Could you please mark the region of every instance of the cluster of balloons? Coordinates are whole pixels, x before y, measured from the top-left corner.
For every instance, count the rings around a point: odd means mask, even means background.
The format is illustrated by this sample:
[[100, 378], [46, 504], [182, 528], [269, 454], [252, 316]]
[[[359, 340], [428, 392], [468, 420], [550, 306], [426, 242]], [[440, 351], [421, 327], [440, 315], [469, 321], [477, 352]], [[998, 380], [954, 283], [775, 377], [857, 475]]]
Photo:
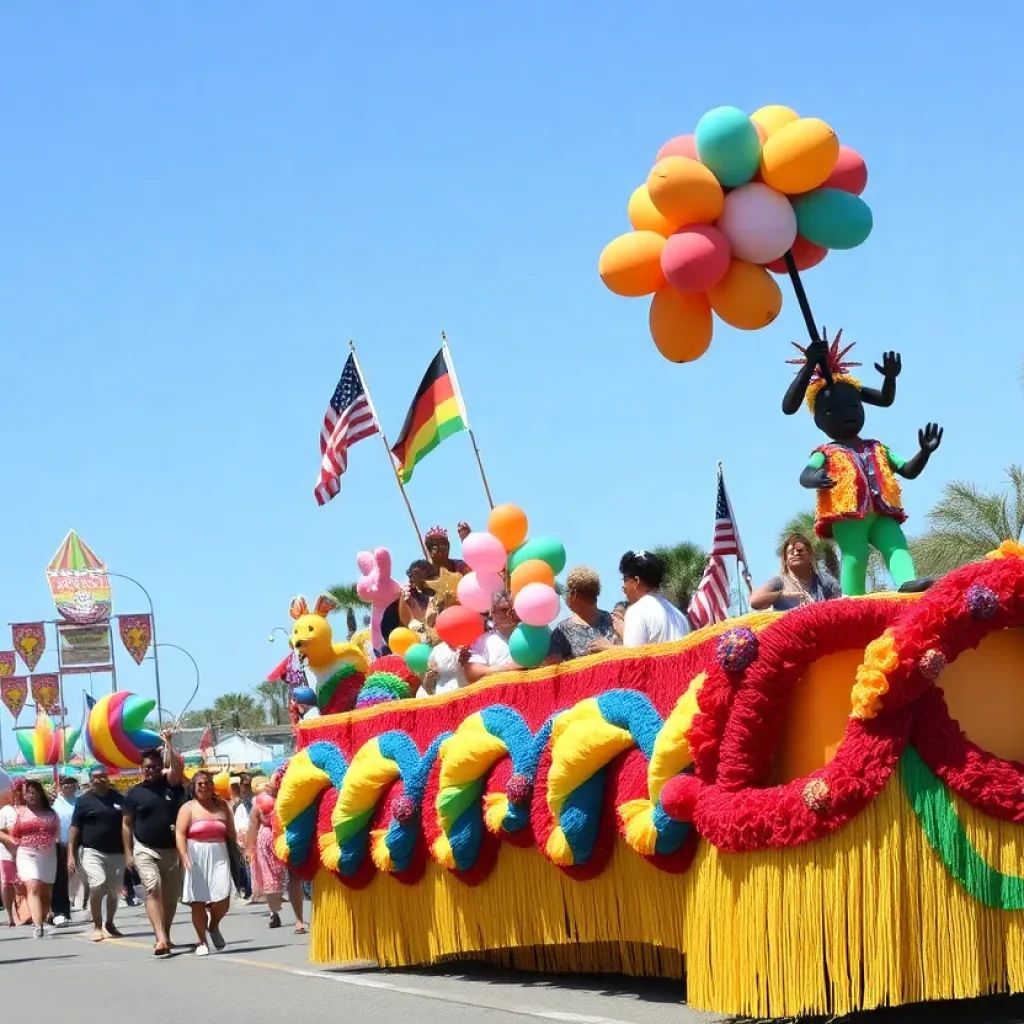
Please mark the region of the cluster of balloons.
[[145, 728], [145, 720], [157, 705], [154, 700], [141, 698], [127, 691], [118, 691], [101, 697], [88, 713], [84, 727], [84, 736], [87, 748], [96, 761], [109, 769], [126, 769], [136, 767], [141, 763], [142, 750], [161, 747], [162, 741], [158, 734]]
[[70, 760], [74, 746], [79, 736], [79, 730], [61, 728], [45, 713], [39, 712], [33, 730], [17, 730], [16, 737], [18, 745], [27, 765], [32, 766], [46, 766], [63, 764]]
[[820, 264], [830, 249], [852, 249], [865, 241], [872, 228], [871, 210], [860, 197], [868, 182], [865, 161], [856, 151], [840, 143], [833, 129], [819, 118], [804, 118], [785, 106], [766, 106], [749, 117], [736, 107], [725, 106], [712, 109], [699, 120], [694, 134], [675, 137], [662, 146], [646, 182], [633, 192], [627, 208], [633, 231], [611, 241], [600, 254], [599, 271], [604, 284], [615, 294], [631, 297], [653, 294], [649, 320], [652, 337], [661, 354], [673, 362], [691, 362], [707, 352], [713, 333], [713, 314], [737, 329], [754, 330], [767, 326], [779, 315], [783, 292], [770, 273], [786, 274], [785, 254], [791, 251], [798, 271]]
[[[458, 604], [441, 611], [436, 622], [436, 631], [441, 640], [456, 649], [471, 646], [484, 632], [486, 615], [490, 612], [496, 596], [508, 589], [520, 622], [510, 638], [510, 655], [517, 665], [526, 668], [536, 667], [548, 656], [551, 636], [550, 624], [559, 614], [560, 602], [554, 579], [566, 566], [565, 548], [556, 538], [542, 536], [528, 539], [529, 525], [526, 514], [515, 505], [505, 504], [492, 509], [487, 531], [471, 533], [462, 542], [462, 557], [472, 571], [461, 578], [457, 588]], [[394, 630], [389, 638], [389, 646], [397, 653], [402, 652], [409, 668], [419, 676], [427, 670], [431, 647], [415, 641], [419, 639], [409, 630]]]

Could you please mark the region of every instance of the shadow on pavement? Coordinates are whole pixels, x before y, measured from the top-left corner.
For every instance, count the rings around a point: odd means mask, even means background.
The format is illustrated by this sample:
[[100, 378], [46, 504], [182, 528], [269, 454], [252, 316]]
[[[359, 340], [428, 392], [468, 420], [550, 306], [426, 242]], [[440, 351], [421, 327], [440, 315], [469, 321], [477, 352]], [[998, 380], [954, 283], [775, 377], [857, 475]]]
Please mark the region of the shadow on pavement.
[[38, 956], [18, 958], [8, 958], [0, 959], [0, 967], [12, 966], [22, 964], [38, 962], [49, 962], [66, 959], [74, 959], [74, 954], [58, 954], [51, 956]]
[[[819, 1017], [785, 1018], [786, 1021], [797, 1021], [801, 1024], [887, 1024], [935, 1024], [947, 1021], [957, 1024], [1024, 1024], [1024, 996], [995, 996], [988, 998], [918, 1004], [911, 1006], [888, 1008], [858, 1013], [839, 1018]], [[731, 1018], [726, 1024], [753, 1024], [752, 1018]], [[783, 1024], [783, 1019], [775, 1018], [771, 1024]]]

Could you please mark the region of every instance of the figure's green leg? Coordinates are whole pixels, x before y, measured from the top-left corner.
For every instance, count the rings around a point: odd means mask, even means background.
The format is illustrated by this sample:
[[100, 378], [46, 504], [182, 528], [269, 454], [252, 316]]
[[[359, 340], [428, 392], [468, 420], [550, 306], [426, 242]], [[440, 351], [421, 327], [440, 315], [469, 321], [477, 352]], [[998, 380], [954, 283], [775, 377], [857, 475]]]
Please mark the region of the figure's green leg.
[[833, 536], [842, 554], [841, 575], [841, 587], [844, 596], [859, 596], [865, 594], [867, 565], [869, 550], [869, 540], [874, 517], [870, 516], [862, 520], [844, 520], [833, 523]]
[[900, 525], [894, 519], [879, 515], [873, 524], [869, 541], [880, 551], [884, 558], [895, 589], [897, 590], [904, 584], [916, 579], [916, 573], [912, 557], [909, 552], [905, 535]]

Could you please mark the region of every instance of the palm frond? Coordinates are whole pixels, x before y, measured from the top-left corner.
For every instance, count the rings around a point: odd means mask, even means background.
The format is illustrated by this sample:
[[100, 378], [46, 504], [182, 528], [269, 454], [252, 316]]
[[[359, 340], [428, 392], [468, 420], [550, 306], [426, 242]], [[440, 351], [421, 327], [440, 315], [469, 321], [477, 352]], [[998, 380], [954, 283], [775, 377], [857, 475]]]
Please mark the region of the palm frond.
[[357, 609], [367, 607], [367, 603], [359, 596], [356, 583], [345, 583], [343, 584], [336, 584], [328, 588], [326, 592], [337, 602], [338, 610]]
[[703, 574], [708, 555], [707, 551], [699, 545], [688, 541], [672, 546], [659, 546], [653, 550], [666, 562], [666, 573], [663, 589], [665, 595], [674, 605], [682, 610], [687, 608]]

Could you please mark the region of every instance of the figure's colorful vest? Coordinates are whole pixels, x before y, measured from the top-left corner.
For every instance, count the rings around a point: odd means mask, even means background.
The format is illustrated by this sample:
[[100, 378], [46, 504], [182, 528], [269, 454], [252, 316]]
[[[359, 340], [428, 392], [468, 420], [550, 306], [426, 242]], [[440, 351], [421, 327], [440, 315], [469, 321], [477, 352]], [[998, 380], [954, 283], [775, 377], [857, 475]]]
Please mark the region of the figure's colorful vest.
[[902, 507], [901, 489], [889, 461], [885, 446], [876, 440], [862, 440], [855, 449], [833, 443], [824, 444], [815, 450], [825, 456], [825, 472], [835, 483], [834, 488], [817, 490], [817, 498], [815, 532], [822, 538], [832, 537], [832, 524], [839, 520], [862, 519], [869, 513], [887, 516], [901, 523], [907, 519]]

